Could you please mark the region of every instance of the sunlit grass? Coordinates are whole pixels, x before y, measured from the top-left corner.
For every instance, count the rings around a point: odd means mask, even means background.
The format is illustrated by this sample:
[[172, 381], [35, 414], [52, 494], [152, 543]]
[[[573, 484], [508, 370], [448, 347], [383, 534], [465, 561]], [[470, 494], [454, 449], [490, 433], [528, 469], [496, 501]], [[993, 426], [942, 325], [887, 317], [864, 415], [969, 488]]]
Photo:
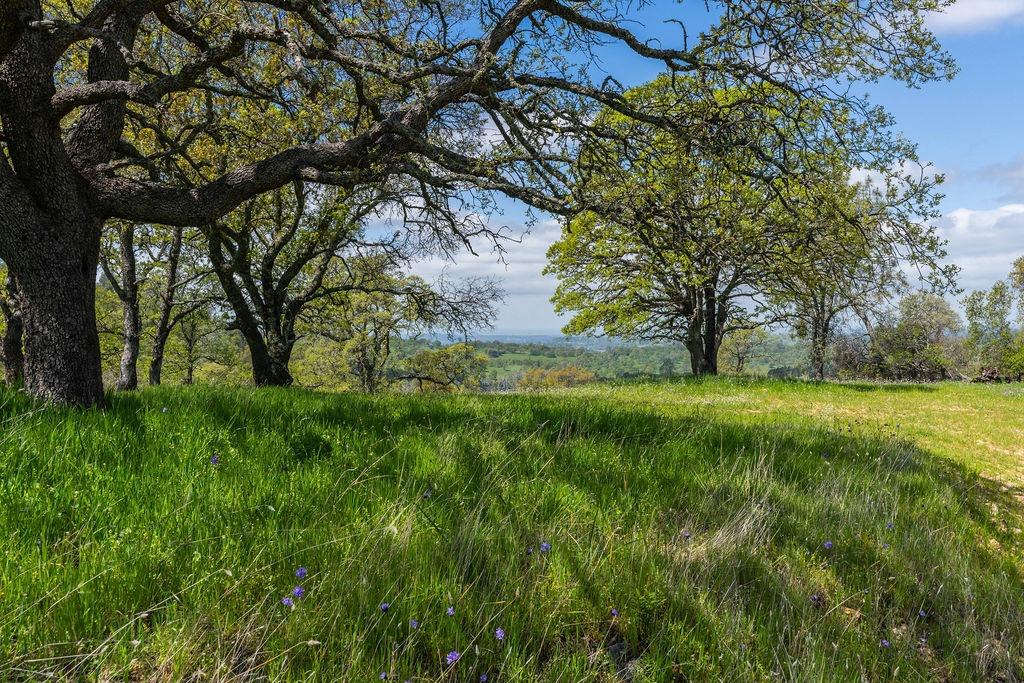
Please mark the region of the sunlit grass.
[[784, 423], [812, 427], [830, 427], [839, 431], [909, 440], [932, 453], [945, 456], [967, 468], [1014, 485], [1024, 485], [1024, 384], [991, 385], [952, 383], [925, 385], [752, 380], [735, 378], [716, 378], [705, 380], [680, 380], [672, 382], [638, 382], [592, 387], [581, 392], [631, 404], [640, 403], [671, 416], [709, 415], [750, 424]]
[[[720, 381], [700, 384], [599, 387], [567, 394], [444, 398], [325, 396], [295, 390], [165, 389], [115, 397], [107, 413], [44, 411], [11, 394], [3, 394], [0, 490], [0, 678], [91, 680], [378, 680], [382, 672], [394, 680], [635, 680], [1014, 680], [1024, 675], [1024, 584], [1018, 491], [974, 475], [976, 465], [992, 474], [1015, 471], [994, 453], [953, 455], [972, 426], [933, 423], [960, 390], [999, 411], [1001, 423], [984, 433], [993, 443], [1020, 428], [1016, 397], [988, 387], [901, 393], [888, 404], [919, 418], [896, 425], [881, 412], [882, 393], [844, 388]], [[291, 609], [280, 602], [300, 583], [307, 592]]]

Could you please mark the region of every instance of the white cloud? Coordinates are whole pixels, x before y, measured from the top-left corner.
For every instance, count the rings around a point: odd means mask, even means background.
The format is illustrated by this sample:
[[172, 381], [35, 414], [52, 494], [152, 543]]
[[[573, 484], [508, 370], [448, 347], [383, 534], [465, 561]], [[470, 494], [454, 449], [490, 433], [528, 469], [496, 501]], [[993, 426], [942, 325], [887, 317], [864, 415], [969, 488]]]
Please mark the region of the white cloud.
[[1024, 204], [1011, 204], [988, 210], [974, 210], [963, 208], [950, 212], [939, 224], [941, 233], [948, 241], [949, 260], [962, 267], [960, 283], [965, 290], [988, 288], [996, 281], [1006, 277], [1014, 260], [1024, 254]]
[[437, 259], [418, 263], [414, 269], [415, 273], [429, 279], [443, 275], [452, 279], [481, 276], [492, 277], [500, 281], [506, 293], [506, 300], [494, 329], [499, 332], [512, 333], [519, 332], [556, 333], [565, 322], [554, 314], [550, 299], [554, 292], [557, 282], [555, 277], [541, 275], [547, 261], [547, 249], [560, 237], [560, 224], [552, 220], [537, 223], [519, 242], [507, 243], [504, 262], [490, 248], [482, 249], [477, 256], [467, 252], [458, 253], [454, 260]]
[[960, 0], [956, 4], [942, 13], [933, 14], [929, 23], [934, 30], [941, 32], [975, 31], [993, 27], [1005, 22], [1024, 20], [1024, 0]]
[[[490, 276], [500, 280], [508, 295], [494, 330], [500, 333], [535, 333], [556, 334], [565, 321], [554, 314], [549, 300], [557, 283], [553, 276], [541, 276], [549, 246], [560, 237], [560, 227], [556, 221], [546, 221], [537, 224], [520, 242], [508, 244], [504, 264], [491, 250], [482, 248], [478, 256], [464, 252], [457, 255], [454, 261], [438, 259], [417, 264], [415, 273], [432, 279], [444, 273], [448, 277]], [[949, 261], [961, 266], [960, 284], [966, 291], [989, 288], [996, 281], [1006, 277], [1014, 260], [1024, 254], [1024, 203], [1015, 203], [988, 210], [960, 208], [945, 214], [938, 226], [942, 236], [948, 240]]]

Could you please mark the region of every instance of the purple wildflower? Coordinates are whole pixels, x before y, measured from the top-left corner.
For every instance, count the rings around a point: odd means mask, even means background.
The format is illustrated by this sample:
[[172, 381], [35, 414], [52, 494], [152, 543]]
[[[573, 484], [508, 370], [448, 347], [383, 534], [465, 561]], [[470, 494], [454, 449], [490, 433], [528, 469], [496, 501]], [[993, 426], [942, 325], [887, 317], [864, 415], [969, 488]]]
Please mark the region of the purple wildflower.
[[831, 550], [833, 547], [833, 542], [830, 540], [826, 540], [823, 544], [824, 549], [827, 550]]
[[210, 458], [210, 463], [213, 465], [218, 465], [220, 461], [219, 456], [219, 455], [215, 453]]
[[479, 679], [480, 683], [487, 683], [488, 679], [488, 675], [486, 674], [481, 674]]
[[542, 554], [546, 554], [550, 551], [552, 547], [550, 543], [545, 541], [540, 544], [539, 548]]
[[811, 603], [816, 607], [822, 607], [824, 604], [824, 598], [820, 594], [816, 593], [810, 597]]
[[305, 591], [304, 587], [300, 586], [295, 586], [292, 591], [292, 595], [296, 598], [300, 599], [304, 597]]
[[619, 611], [616, 608], [612, 608], [610, 612], [612, 617], [616, 619], [619, 615]]
[[893, 521], [889, 521], [888, 523], [887, 521], [886, 528], [889, 530], [893, 530], [895, 525]]
[[282, 605], [289, 607], [293, 607], [294, 603], [293, 599], [289, 596], [284, 596], [281, 600]]
[[411, 618], [409, 624], [410, 622], [410, 627], [413, 629], [418, 629], [420, 625], [420, 622], [414, 618]]
[[681, 532], [681, 535], [683, 539], [688, 541], [692, 537], [692, 533], [689, 530], [685, 529]]
[[917, 615], [921, 618], [927, 618], [928, 614], [927, 613], [924, 609], [920, 609]]
[[887, 639], [883, 638], [880, 643], [881, 647], [886, 648], [890, 648], [891, 646], [891, 642]]
[[388, 676], [387, 672], [383, 671], [382, 671], [379, 676], [380, 680], [385, 680], [389, 677]]
[[379, 608], [382, 613], [387, 613], [390, 607], [390, 604], [386, 602], [380, 604]]
[[304, 579], [308, 574], [308, 569], [304, 566], [299, 566], [295, 571], [295, 576], [300, 579]]
[[455, 615], [455, 610], [453, 606], [448, 606], [446, 612], [447, 616], [451, 617]]
[[453, 665], [461, 658], [461, 654], [458, 651], [454, 650], [448, 653], [446, 657], [446, 661], [449, 666]]
[[499, 627], [495, 631], [495, 635], [496, 639], [500, 642], [504, 641], [506, 633], [503, 629]]

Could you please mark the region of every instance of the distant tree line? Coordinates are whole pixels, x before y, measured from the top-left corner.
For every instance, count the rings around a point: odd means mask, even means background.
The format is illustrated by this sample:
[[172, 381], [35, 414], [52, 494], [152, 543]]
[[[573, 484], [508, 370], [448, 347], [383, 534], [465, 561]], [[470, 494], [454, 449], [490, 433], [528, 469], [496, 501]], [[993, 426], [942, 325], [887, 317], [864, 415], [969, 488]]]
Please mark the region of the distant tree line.
[[841, 332], [831, 342], [830, 375], [841, 377], [866, 377], [897, 380], [930, 381], [953, 379], [984, 381], [1022, 381], [1024, 375], [1024, 258], [1016, 260], [1008, 278], [997, 282], [989, 289], [972, 292], [962, 299], [963, 317], [943, 298], [933, 293], [919, 292], [906, 295], [893, 307], [865, 320], [858, 329]]

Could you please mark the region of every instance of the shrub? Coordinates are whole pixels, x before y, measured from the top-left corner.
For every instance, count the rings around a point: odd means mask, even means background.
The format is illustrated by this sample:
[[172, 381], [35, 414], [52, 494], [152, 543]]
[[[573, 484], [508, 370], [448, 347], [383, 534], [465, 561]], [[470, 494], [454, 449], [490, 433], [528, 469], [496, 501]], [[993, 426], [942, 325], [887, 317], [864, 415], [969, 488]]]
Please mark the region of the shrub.
[[523, 390], [537, 390], [555, 388], [568, 388], [595, 381], [597, 379], [594, 373], [578, 366], [572, 365], [567, 367], [547, 369], [541, 368], [535, 368], [526, 372], [518, 382], [518, 389]]

